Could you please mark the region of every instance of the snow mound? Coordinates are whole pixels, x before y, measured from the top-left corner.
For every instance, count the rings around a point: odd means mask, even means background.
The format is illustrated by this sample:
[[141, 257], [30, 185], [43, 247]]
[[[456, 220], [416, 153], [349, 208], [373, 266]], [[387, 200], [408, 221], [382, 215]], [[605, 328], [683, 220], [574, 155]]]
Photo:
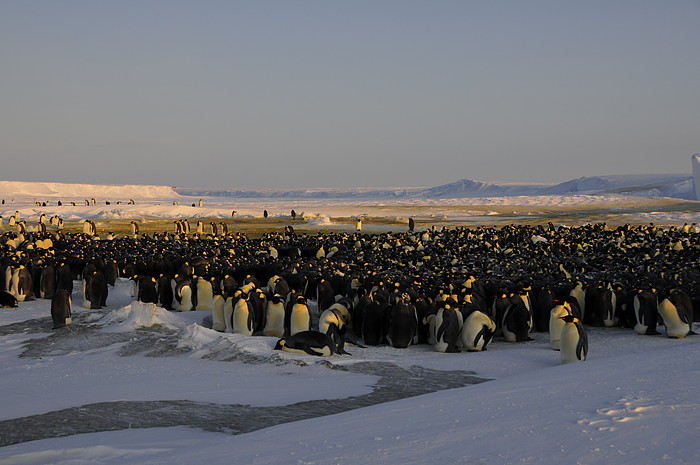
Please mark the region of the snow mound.
[[98, 324], [103, 325], [103, 331], [110, 332], [127, 332], [146, 327], [152, 327], [158, 325], [167, 327], [173, 329], [179, 328], [183, 324], [176, 315], [152, 303], [145, 303], [134, 300], [131, 304], [116, 310], [110, 312], [98, 321]]
[[318, 215], [320, 216], [310, 218], [308, 222], [309, 225], [316, 226], [328, 226], [333, 225], [333, 223], [329, 217], [325, 215]]

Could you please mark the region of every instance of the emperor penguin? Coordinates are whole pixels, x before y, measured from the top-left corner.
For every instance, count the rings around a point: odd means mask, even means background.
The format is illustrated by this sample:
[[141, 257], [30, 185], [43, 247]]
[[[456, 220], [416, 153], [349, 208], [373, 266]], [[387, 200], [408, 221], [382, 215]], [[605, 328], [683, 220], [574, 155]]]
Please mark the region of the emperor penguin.
[[224, 304], [224, 311], [225, 333], [233, 333], [233, 324], [232, 326], [234, 302], [235, 302], [239, 299], [243, 292], [239, 289], [236, 289], [232, 294], [227, 297]]
[[550, 313], [549, 330], [550, 348], [556, 350], [560, 350], [561, 331], [565, 323], [562, 318], [572, 314], [571, 308], [567, 302], [562, 302], [553, 307]]
[[108, 289], [106, 280], [103, 274], [100, 271], [94, 270], [85, 276], [84, 275], [83, 283], [84, 299], [83, 306], [88, 309], [99, 309], [105, 306], [107, 297]]
[[492, 339], [496, 329], [495, 322], [486, 314], [476, 309], [467, 317], [460, 332], [460, 338], [461, 346], [465, 348], [470, 352], [476, 352], [486, 350], [488, 345]]
[[561, 330], [560, 351], [560, 362], [564, 364], [586, 360], [588, 349], [588, 342], [587, 335], [583, 326], [575, 316], [571, 315], [561, 317], [565, 323]]
[[18, 306], [17, 299], [10, 293], [6, 291], [0, 291], [0, 308], [17, 308]]
[[162, 274], [157, 278], [157, 283], [158, 301], [163, 308], [167, 310], [174, 310], [173, 303], [173, 289], [171, 283], [171, 279], [168, 275]]
[[336, 344], [331, 336], [317, 331], [305, 330], [289, 336], [279, 339], [274, 348], [276, 350], [283, 350], [287, 352], [298, 354], [304, 354], [316, 356], [328, 357], [336, 353], [337, 348]]
[[197, 278], [196, 286], [197, 288], [197, 303], [196, 310], [212, 310], [214, 297], [213, 293], [212, 280], [201, 276]]
[[22, 302], [26, 300], [31, 300], [32, 296], [33, 280], [31, 273], [24, 265], [18, 263], [12, 270], [10, 287], [9, 288], [10, 292], [14, 295], [18, 302]]
[[385, 310], [384, 305], [374, 300], [370, 300], [363, 309], [361, 330], [360, 333], [365, 344], [370, 345], [378, 345], [382, 343], [385, 336], [384, 326], [385, 314], [384, 316]]
[[150, 276], [143, 276], [138, 279], [138, 289], [137, 300], [142, 302], [149, 303], [153, 303], [157, 304], [158, 300], [158, 295], [156, 285], [157, 281], [154, 277]]
[[214, 293], [212, 304], [212, 329], [216, 331], [223, 332], [226, 330], [226, 325], [224, 313], [225, 304], [225, 300], [221, 292]]
[[449, 304], [446, 304], [439, 309], [435, 317], [435, 349], [439, 352], [456, 353], [461, 351], [458, 348], [459, 336], [463, 322], [461, 313], [455, 309]]
[[242, 293], [233, 306], [232, 325], [233, 333], [243, 334], [250, 336], [253, 334], [254, 328], [255, 316], [247, 293]]
[[39, 279], [40, 283], [40, 290], [39, 294], [40, 298], [45, 299], [52, 299], [56, 289], [56, 272], [55, 267], [51, 264], [49, 264], [41, 270], [41, 274]]
[[194, 307], [193, 302], [193, 294], [191, 280], [188, 278], [184, 278], [175, 283], [175, 288], [173, 293], [175, 299], [174, 304], [175, 310], [182, 312], [187, 311], [192, 311]]
[[573, 286], [570, 291], [569, 295], [575, 298], [578, 303], [581, 314], [582, 319], [585, 315], [585, 292], [583, 284], [580, 280], [576, 280], [573, 284]]
[[327, 333], [330, 325], [334, 323], [339, 330], [351, 323], [351, 315], [347, 307], [340, 303], [335, 303], [321, 313], [318, 324], [320, 332]]
[[53, 295], [51, 299], [51, 313], [53, 324], [53, 329], [56, 329], [70, 325], [72, 321], [71, 316], [71, 295], [66, 289], [58, 289]]
[[428, 345], [432, 345], [435, 346], [436, 342], [435, 338], [436, 334], [435, 321], [436, 315], [435, 311], [427, 314], [423, 317], [422, 324], [427, 327], [427, 337], [426, 341]]
[[284, 299], [281, 294], [274, 294], [271, 298], [267, 300], [265, 311], [265, 324], [263, 330], [263, 334], [267, 336], [283, 337], [284, 333], [285, 310]]
[[692, 306], [692, 300], [689, 295], [680, 289], [674, 289], [670, 291], [669, 296], [662, 301], [658, 306], [658, 312], [663, 321], [667, 337], [672, 338], [683, 338], [689, 334], [693, 334], [691, 330], [693, 309]]
[[311, 314], [306, 300], [302, 295], [298, 295], [295, 302], [285, 315], [285, 333], [290, 336], [303, 331], [307, 331], [311, 329]]
[[409, 345], [417, 343], [418, 326], [417, 311], [415, 305], [410, 301], [410, 297], [404, 293], [397, 301], [389, 313], [389, 323], [387, 329], [387, 342], [392, 346], [396, 348], [407, 348]]
[[502, 319], [502, 328], [504, 340], [508, 342], [522, 342], [532, 340], [529, 336], [531, 325], [530, 314], [525, 304], [522, 301], [511, 305], [506, 309]]
[[636, 322], [634, 329], [638, 334], [645, 335], [653, 335], [658, 334], [656, 328], [658, 321], [658, 298], [654, 290], [639, 289], [633, 298], [633, 306]]

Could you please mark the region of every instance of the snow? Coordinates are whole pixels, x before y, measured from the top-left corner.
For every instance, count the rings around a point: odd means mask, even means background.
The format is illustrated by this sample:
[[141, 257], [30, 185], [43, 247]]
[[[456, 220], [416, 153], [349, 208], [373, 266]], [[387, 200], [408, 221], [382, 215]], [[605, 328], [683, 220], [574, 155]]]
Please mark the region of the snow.
[[87, 199], [92, 201], [92, 198], [111, 199], [115, 202], [119, 201], [127, 202], [131, 199], [154, 198], [175, 198], [180, 196], [171, 187], [163, 186], [135, 185], [98, 185], [92, 184], [21, 182], [17, 181], [0, 181], [0, 196], [7, 199], [27, 197], [36, 197], [43, 200], [56, 198], [58, 200], [62, 199], [66, 203], [72, 201], [83, 202]]
[[[134, 403], [137, 410], [158, 401], [171, 402], [170, 411], [186, 407], [202, 411], [206, 419], [199, 424], [183, 413], [177, 426], [131, 427], [117, 411], [93, 421], [116, 425], [114, 431], [91, 432], [34, 440], [0, 447], [0, 464], [193, 464], [387, 464], [459, 463], [502, 464], [672, 464], [697, 463], [700, 370], [697, 365], [700, 337], [641, 336], [626, 328], [589, 328], [589, 358], [585, 362], [560, 365], [558, 352], [550, 349], [547, 333], [533, 333], [533, 342], [507, 343], [498, 337], [484, 353], [437, 354], [430, 346], [359, 348], [348, 344], [350, 355], [319, 359], [274, 351], [275, 338], [217, 333], [204, 326], [208, 311], [172, 313], [155, 306], [131, 301], [129, 281], [120, 278], [110, 291], [107, 310], [86, 310], [74, 291], [74, 326], [51, 331], [48, 300], [23, 301], [18, 309], [0, 309], [0, 439], [14, 433], [18, 421], [36, 421], [31, 427], [63, 432], [69, 425], [49, 415], [63, 409], [64, 418], [90, 418], [92, 405]], [[233, 205], [240, 214], [260, 217], [264, 208], [282, 217], [292, 209], [307, 212], [316, 225], [328, 225], [336, 217], [381, 211], [389, 218], [405, 218], [407, 210], [426, 215], [487, 215], [511, 209], [514, 216], [522, 213], [519, 207], [581, 209], [596, 205], [638, 207], [653, 203], [646, 198], [621, 195], [548, 195], [470, 198], [466, 206], [464, 199], [410, 199], [336, 200], [205, 198], [204, 207], [172, 206], [173, 198], [188, 205], [199, 200], [161, 191], [154, 197], [140, 197], [136, 204], [111, 209], [95, 206], [34, 207], [30, 199], [42, 191], [26, 184], [14, 191], [15, 204], [5, 205], [5, 218], [19, 209], [23, 218], [35, 219], [42, 212], [85, 218], [176, 218], [197, 215], [230, 217]], [[353, 402], [377, 389], [382, 375], [348, 368], [366, 363], [376, 368], [388, 364], [407, 369], [415, 367], [447, 373], [465, 371], [488, 381], [325, 415], [325, 407]], [[231, 430], [207, 427], [206, 414], [234, 405], [252, 409], [248, 416], [260, 416], [261, 425], [234, 435], [239, 420], [230, 420]], [[636, 214], [639, 221], [699, 222], [697, 209], [677, 211], [670, 208]], [[320, 399], [332, 402], [303, 420], [287, 413], [287, 408], [308, 405], [311, 411]], [[51, 184], [46, 189], [54, 200], [64, 195]], [[277, 410], [280, 417], [265, 425], [265, 418]], [[102, 200], [107, 197], [98, 185], [92, 192]], [[406, 389], [422, 380], [406, 378]], [[161, 409], [151, 416], [166, 415]]]
[[[116, 203], [117, 198], [98, 194], [95, 205], [85, 205], [85, 198], [91, 199], [87, 194], [77, 197], [74, 206], [67, 202], [68, 195], [63, 196], [54, 191], [50, 200], [37, 193], [43, 191], [32, 183], [14, 183], [19, 185], [11, 195], [3, 196], [5, 204], [0, 206], [0, 213], [6, 226], [10, 217], [18, 212], [21, 219], [26, 220], [29, 229], [35, 228], [42, 214], [49, 218], [57, 216], [66, 221], [82, 221], [88, 219], [95, 222], [98, 229], [104, 231], [102, 221], [133, 219], [145, 223], [151, 221], [177, 219], [262, 219], [264, 210], [268, 211], [270, 220], [289, 220], [291, 210], [296, 210], [298, 221], [309, 222], [310, 226], [336, 228], [340, 220], [358, 216], [378, 218], [385, 221], [405, 224], [409, 215], [417, 220], [448, 222], [477, 222], [493, 216], [513, 221], [527, 217], [537, 218], [573, 210], [593, 210], [625, 215], [629, 210], [631, 217], [619, 217], [619, 223], [632, 222], [644, 209], [655, 212], [643, 218], [660, 224], [698, 222], [698, 204], [677, 198], [652, 196], [648, 197], [616, 192], [623, 189], [613, 189], [606, 193], [556, 193], [532, 195], [518, 195], [516, 189], [503, 196], [391, 197], [336, 197], [321, 199], [286, 197], [265, 197], [257, 198], [224, 196], [202, 197], [186, 197], [171, 191], [172, 195], [163, 197], [169, 188], [163, 188], [156, 197], [134, 197], [134, 204]], [[0, 192], [9, 192], [5, 181], [0, 181]], [[47, 206], [34, 204], [35, 199], [40, 203], [48, 199]], [[660, 189], [667, 192], [670, 184]], [[369, 224], [366, 232], [374, 232]], [[57, 205], [57, 201], [62, 199], [63, 205]], [[202, 198], [203, 206], [197, 204]], [[97, 187], [89, 191], [95, 193]]]
[[[229, 463], [234, 450], [236, 463], [377, 463], [586, 463], [693, 463], [700, 447], [695, 439], [699, 432], [697, 389], [700, 373], [695, 364], [700, 338], [670, 339], [663, 336], [639, 336], [631, 330], [607, 328], [589, 329], [591, 351], [586, 362], [560, 366], [558, 353], [549, 349], [547, 334], [534, 334], [535, 340], [521, 345], [495, 340], [486, 353], [442, 354], [420, 345], [406, 349], [347, 347], [353, 356], [335, 357], [330, 363], [351, 364], [369, 360], [445, 370], [471, 370], [492, 381], [391, 402], [332, 415], [283, 424], [238, 435], [207, 432], [182, 426], [92, 433], [20, 443], [0, 448], [0, 464], [87, 463], [122, 464], [175, 463]], [[174, 313], [136, 302], [110, 310], [97, 321], [103, 332], [137, 332], [142, 325], [165, 324], [180, 332], [178, 355], [161, 357], [119, 356], [120, 342], [93, 350], [78, 343], [72, 351], [34, 358], [20, 357], [26, 342], [47, 334], [7, 334], [1, 340], [0, 386], [4, 396], [0, 419], [5, 420], [100, 402], [182, 399], [215, 404], [245, 404], [253, 407], [285, 405], [316, 399], [344, 399], [370, 392], [376, 377], [329, 369], [314, 358], [271, 351], [274, 338], [216, 333], [198, 324], [207, 312]], [[49, 314], [47, 300], [22, 303], [20, 309], [1, 309], [0, 324], [20, 321], [19, 312], [27, 319]], [[226, 342], [261, 358], [257, 364], [206, 359]], [[120, 281], [114, 295], [123, 295], [128, 282]], [[280, 363], [299, 359], [304, 364]]]

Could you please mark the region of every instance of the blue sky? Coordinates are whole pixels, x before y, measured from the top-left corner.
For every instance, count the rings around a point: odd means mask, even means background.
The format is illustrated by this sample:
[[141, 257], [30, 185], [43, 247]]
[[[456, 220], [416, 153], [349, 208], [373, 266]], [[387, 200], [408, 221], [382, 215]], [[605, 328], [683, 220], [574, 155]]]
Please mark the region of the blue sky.
[[611, 174], [690, 173], [690, 156], [700, 150], [700, 1], [409, 1], [263, 1], [65, 1], [1, 0], [0, 9], [0, 180], [151, 184], [222, 188], [434, 186], [465, 178], [488, 181], [558, 182], [582, 176]]

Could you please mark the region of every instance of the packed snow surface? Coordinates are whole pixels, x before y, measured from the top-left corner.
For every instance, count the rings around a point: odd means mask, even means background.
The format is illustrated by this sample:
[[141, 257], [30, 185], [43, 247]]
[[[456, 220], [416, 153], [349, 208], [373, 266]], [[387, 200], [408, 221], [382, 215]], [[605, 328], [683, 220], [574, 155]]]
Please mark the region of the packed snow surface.
[[[483, 353], [438, 354], [429, 345], [397, 349], [385, 346], [365, 348], [347, 347], [352, 356], [335, 356], [327, 361], [341, 367], [368, 361], [449, 371], [467, 370], [491, 381], [324, 416], [301, 420], [283, 418], [286, 423], [237, 435], [188, 427], [188, 416], [182, 416], [182, 426], [100, 432], [19, 443], [0, 448], [0, 464], [113, 464], [192, 463], [229, 464], [234, 453], [237, 463], [313, 463], [326, 464], [465, 463], [624, 464], [693, 463], [700, 450], [698, 443], [700, 404], [696, 396], [700, 373], [696, 363], [700, 338], [669, 339], [664, 336], [641, 336], [629, 329], [589, 327], [590, 351], [586, 362], [560, 366], [558, 352], [549, 349], [547, 334], [533, 333], [534, 341], [517, 344], [497, 340]], [[0, 326], [14, 325], [15, 332], [4, 332], [0, 342], [0, 384], [4, 398], [0, 415], [0, 432], [9, 425], [8, 421], [68, 408], [87, 409], [91, 403], [179, 400], [199, 402], [202, 410], [214, 405], [241, 404], [260, 409], [330, 398], [339, 403], [371, 391], [377, 376], [339, 371], [312, 357], [272, 351], [275, 338], [218, 333], [200, 325], [208, 312], [172, 313], [152, 305], [130, 301], [128, 280], [120, 280], [111, 292], [106, 311], [95, 312], [73, 305], [77, 312], [100, 329], [89, 337], [69, 328], [60, 329], [73, 341], [70, 348], [39, 341], [50, 335], [49, 302], [40, 300], [22, 303], [19, 309], [0, 309]], [[145, 328], [161, 326], [177, 333], [177, 350], [169, 355], [149, 356], [142, 351], [124, 355], [124, 346], [138, 339]], [[225, 350], [249, 355], [249, 361], [225, 360], [210, 357]], [[44, 320], [34, 332], [22, 332], [23, 322], [35, 326], [38, 318]], [[128, 337], [98, 344], [94, 340], [121, 335]], [[37, 344], [43, 351], [40, 356], [25, 353]], [[50, 425], [57, 432], [61, 432], [61, 422]]]

